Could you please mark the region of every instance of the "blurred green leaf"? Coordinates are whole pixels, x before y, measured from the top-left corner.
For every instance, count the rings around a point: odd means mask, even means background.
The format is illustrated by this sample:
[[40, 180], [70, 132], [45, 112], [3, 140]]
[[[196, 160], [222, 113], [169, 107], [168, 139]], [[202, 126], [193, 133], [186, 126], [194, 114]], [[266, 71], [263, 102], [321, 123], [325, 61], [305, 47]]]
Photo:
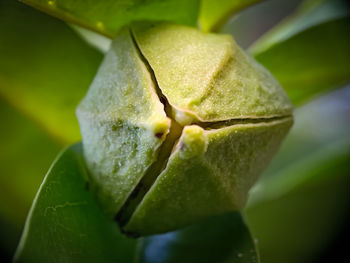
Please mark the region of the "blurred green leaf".
[[239, 212], [235, 212], [214, 217], [180, 230], [159, 235], [152, 236], [140, 239], [139, 243], [138, 258], [138, 262], [143, 263], [170, 263], [174, 262], [189, 263], [197, 262], [206, 263], [255, 263], [259, 262], [258, 256], [253, 239]]
[[262, 261], [272, 263], [282, 262], [287, 263], [303, 262], [308, 263], [319, 253], [325, 250], [341, 226], [346, 222], [350, 198], [348, 193], [350, 185], [350, 139], [349, 135], [350, 129], [348, 100], [350, 93], [348, 88], [313, 102], [297, 110], [295, 118], [297, 123], [282, 148], [263, 178], [251, 191], [251, 196], [246, 212], [247, 221], [254, 235], [258, 238]]
[[250, 206], [247, 210], [247, 218], [252, 231], [259, 241], [262, 261], [272, 263], [285, 262], [296, 263], [309, 262], [331, 242], [337, 229], [345, 223], [347, 211], [345, 208], [350, 205], [349, 194], [350, 181], [348, 165], [350, 161], [350, 141], [327, 147], [324, 152], [320, 152], [289, 169], [284, 173], [265, 181], [261, 185], [260, 195], [265, 195], [262, 200]]
[[[0, 214], [7, 217], [17, 224], [21, 225], [25, 218], [29, 207], [37, 189], [42, 181], [43, 177], [48, 168], [50, 163], [60, 148], [43, 130], [30, 120], [27, 119], [17, 112], [0, 98], [0, 113], [1, 123], [0, 136], [1, 147], [0, 156], [1, 163], [0, 174]], [[29, 158], [34, 155], [37, 158]], [[21, 165], [17, 165], [20, 161]], [[16, 209], [13, 208], [16, 204]]]
[[345, 2], [340, 0], [329, 0], [317, 1], [313, 0], [308, 2], [295, 14], [283, 22], [256, 42], [252, 47], [251, 51], [257, 60], [270, 70], [286, 90], [293, 103], [300, 104], [314, 95], [333, 88], [336, 88], [350, 81], [350, 14], [349, 9]]
[[301, 32], [326, 22], [348, 16], [349, 12], [348, 8], [344, 0], [306, 0], [301, 4], [296, 12], [285, 19], [271, 30], [255, 42], [249, 50], [254, 54], [258, 54], [263, 52], [275, 45], [288, 39], [296, 35]]
[[1, 119], [0, 140], [1, 149], [0, 154], [1, 163], [0, 168], [0, 206], [1, 250], [11, 256], [16, 246], [27, 214], [36, 192], [51, 162], [61, 147], [58, 143], [64, 143], [76, 141], [80, 138], [79, 128], [75, 115], [75, 107], [86, 91], [102, 58], [101, 54], [86, 44], [65, 24], [15, 1], [3, 0], [0, 3], [0, 115]]
[[75, 116], [75, 107], [84, 95], [92, 80], [102, 59], [102, 54], [88, 45], [69, 27], [60, 21], [15, 1], [9, 0], [2, 0], [0, 4], [0, 31], [1, 35], [0, 42], [0, 96], [4, 98], [12, 105], [34, 120], [60, 141], [66, 143], [77, 142], [80, 138], [79, 126]]
[[40, 127], [16, 111], [2, 99], [0, 97], [0, 117], [1, 121], [0, 138], [1, 151], [0, 152], [0, 222], [0, 250], [12, 257], [14, 251], [19, 239], [25, 219], [35, 194], [41, 183], [45, 173], [49, 167], [50, 163], [60, 149], [59, 145]]
[[120, 233], [116, 223], [106, 218], [100, 210], [93, 196], [88, 190], [88, 185], [85, 180], [87, 174], [83, 157], [81, 143], [67, 149], [59, 155], [46, 176], [35, 199], [28, 217], [22, 237], [15, 258], [15, 262], [131, 262], [135, 250], [136, 240], [126, 237]]
[[199, 8], [199, 0], [150, 0], [146, 1], [134, 0], [118, 0], [112, 1], [108, 0], [94, 1], [78, 0], [74, 1], [66, 0], [54, 0], [50, 1], [44, 0], [21, 0], [24, 2], [43, 11], [66, 21], [71, 22], [100, 33], [113, 39], [121, 28], [133, 21], [148, 20], [163, 21], [163, 20], [192, 26], [196, 25]]
[[222, 26], [232, 15], [253, 4], [264, 0], [219, 0], [221, 1], [213, 0], [202, 0], [201, 5], [199, 19], [200, 28], [205, 32], [215, 31], [219, 31]]

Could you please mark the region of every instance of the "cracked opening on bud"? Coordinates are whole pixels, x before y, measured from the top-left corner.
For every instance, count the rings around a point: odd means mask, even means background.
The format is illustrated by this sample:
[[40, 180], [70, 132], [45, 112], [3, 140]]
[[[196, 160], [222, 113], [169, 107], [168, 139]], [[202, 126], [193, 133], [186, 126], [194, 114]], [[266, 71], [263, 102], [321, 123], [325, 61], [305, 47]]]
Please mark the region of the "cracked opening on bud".
[[[122, 207], [117, 214], [115, 218], [121, 227], [123, 227], [127, 224], [137, 208], [147, 193], [154, 184], [157, 179], [162, 173], [166, 167], [172, 152], [173, 152], [176, 147], [184, 152], [185, 145], [182, 140], [179, 147], [176, 145], [183, 132], [184, 127], [188, 127], [194, 124], [206, 130], [218, 129], [235, 125], [272, 122], [285, 119], [285, 116], [276, 117], [260, 118], [229, 119], [222, 121], [217, 121], [205, 122], [196, 120], [196, 117], [190, 114], [176, 108], [171, 105], [159, 86], [156, 76], [151, 66], [143, 54], [138, 44], [132, 31], [131, 32], [131, 37], [141, 59], [149, 70], [152, 79], [154, 83], [155, 90], [160, 102], [164, 105], [165, 112], [167, 116], [171, 121], [170, 130], [159, 150], [157, 159], [148, 169], [140, 181], [136, 186]], [[155, 136], [161, 138], [163, 134], [156, 133]], [[180, 120], [181, 124], [180, 124], [175, 120]]]
[[[143, 56], [131, 32], [131, 37], [141, 59], [144, 63], [148, 69], [150, 73], [154, 84], [155, 90], [160, 102], [164, 105], [164, 109], [167, 116], [171, 121], [170, 124], [170, 129], [164, 141], [160, 147], [156, 161], [149, 167], [144, 175], [140, 181], [136, 186], [124, 204], [115, 217], [116, 221], [121, 225], [119, 226], [124, 226], [129, 220], [139, 204], [156, 180], [157, 178], [165, 168], [175, 144], [178, 140], [182, 133], [183, 127], [176, 122], [171, 116], [172, 109], [167, 100], [160, 89], [156, 80], [155, 75], [151, 67], [147, 61]], [[163, 134], [156, 133], [155, 136], [161, 138]]]

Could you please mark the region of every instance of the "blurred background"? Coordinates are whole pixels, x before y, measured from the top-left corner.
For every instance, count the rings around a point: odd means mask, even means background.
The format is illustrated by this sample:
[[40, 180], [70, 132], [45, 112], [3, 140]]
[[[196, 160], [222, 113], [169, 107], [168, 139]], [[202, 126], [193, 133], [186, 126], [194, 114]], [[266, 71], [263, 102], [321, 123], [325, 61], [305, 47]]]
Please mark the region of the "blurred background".
[[[234, 16], [224, 25], [222, 32], [232, 34], [239, 44], [252, 52], [258, 60], [272, 72], [286, 89], [295, 103], [295, 124], [276, 157], [258, 183], [253, 187], [244, 217], [259, 245], [262, 262], [275, 263], [303, 263], [340, 262], [346, 255], [346, 250], [349, 246], [350, 204], [350, 102], [350, 40], [349, 7], [346, 1], [309, 1], [300, 9], [301, 0], [266, 0], [247, 9]], [[85, 93], [104, 55], [99, 51], [108, 48], [109, 40], [69, 25], [16, 1], [0, 0], [0, 176], [0, 253], [5, 262], [10, 261], [18, 242], [29, 208], [44, 176], [58, 152], [65, 146], [80, 140], [79, 129], [73, 110]], [[261, 41], [252, 46], [254, 42], [269, 31]], [[282, 21], [280, 28], [269, 30]], [[86, 38], [92, 45], [86, 45]], [[271, 44], [275, 38], [277, 44]]]

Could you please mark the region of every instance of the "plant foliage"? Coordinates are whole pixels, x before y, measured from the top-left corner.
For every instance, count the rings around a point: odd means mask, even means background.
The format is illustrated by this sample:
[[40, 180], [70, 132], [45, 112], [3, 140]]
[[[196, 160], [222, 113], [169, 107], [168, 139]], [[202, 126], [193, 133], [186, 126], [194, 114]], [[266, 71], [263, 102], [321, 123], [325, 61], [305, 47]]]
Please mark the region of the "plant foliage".
[[[252, 189], [249, 203], [244, 212], [244, 218], [237, 212], [216, 217], [170, 233], [136, 239], [125, 236], [116, 225], [102, 214], [86, 183], [87, 174], [80, 144], [73, 145], [59, 155], [47, 174], [32, 205], [15, 258], [16, 262], [196, 262], [216, 262], [251, 263], [259, 261], [273, 263], [311, 262], [315, 256], [328, 246], [340, 226], [346, 222], [350, 201], [347, 194], [350, 184], [349, 175], [350, 147], [348, 110], [340, 97], [314, 100], [306, 106], [301, 105], [350, 82], [350, 10], [345, 0], [309, 0], [303, 2], [299, 9], [259, 39], [250, 49], [251, 54], [275, 75], [298, 108], [296, 112], [296, 124], [277, 157], [258, 184]], [[244, 1], [182, 0], [116, 1], [22, 0], [46, 14], [13, 0], [0, 0], [0, 114], [3, 128], [0, 132], [1, 150], [0, 187], [0, 225], [2, 233], [0, 240], [1, 249], [8, 253], [13, 250], [32, 198], [53, 155], [61, 146], [81, 140], [74, 109], [87, 90], [103, 57], [102, 53], [90, 44], [100, 41], [89, 30], [112, 39], [121, 28], [134, 21], [147, 20], [163, 20], [199, 27], [205, 32], [219, 31], [228, 18], [245, 8], [261, 1], [255, 0]]]

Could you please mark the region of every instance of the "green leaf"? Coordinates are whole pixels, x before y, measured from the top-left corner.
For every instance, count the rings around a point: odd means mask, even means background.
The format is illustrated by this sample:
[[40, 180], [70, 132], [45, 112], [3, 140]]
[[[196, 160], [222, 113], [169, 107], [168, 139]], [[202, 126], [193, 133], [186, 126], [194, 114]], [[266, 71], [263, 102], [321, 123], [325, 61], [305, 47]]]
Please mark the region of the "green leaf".
[[43, 11], [66, 21], [71, 22], [100, 33], [113, 39], [120, 29], [131, 22], [143, 20], [168, 21], [192, 26], [196, 25], [199, 7], [199, 0], [150, 0], [146, 1], [134, 0], [121, 0], [111, 1], [107, 0], [95, 1], [78, 0], [74, 1], [66, 0], [54, 0], [50, 1], [44, 0], [21, 0], [24, 2]]
[[169, 263], [174, 262], [191, 263], [196, 262], [207, 263], [254, 263], [259, 262], [257, 251], [253, 240], [239, 212], [234, 212], [227, 214], [214, 217], [174, 232], [142, 238], [139, 242], [138, 259], [140, 263]]
[[349, 12], [344, 0], [307, 0], [301, 4], [296, 12], [287, 18], [255, 42], [249, 50], [254, 54], [258, 54], [263, 52], [269, 48], [294, 36], [301, 32], [323, 23], [333, 20], [348, 16]]
[[15, 1], [3, 0], [0, 3], [0, 117], [1, 121], [0, 138], [1, 149], [0, 154], [1, 163], [0, 168], [0, 225], [1, 231], [0, 244], [2, 250], [12, 256], [19, 239], [24, 222], [34, 196], [52, 160], [61, 147], [59, 144], [78, 140], [80, 136], [78, 124], [75, 115], [75, 107], [86, 91], [103, 56], [85, 43], [65, 24]]
[[350, 200], [348, 190], [350, 186], [349, 168], [350, 156], [350, 125], [348, 121], [349, 109], [347, 105], [349, 98], [349, 88], [341, 91], [336, 94], [313, 102], [297, 110], [295, 117], [296, 123], [280, 152], [263, 178], [251, 191], [251, 196], [246, 212], [247, 221], [254, 235], [258, 238], [262, 261], [274, 263], [283, 262], [288, 263], [301, 262], [309, 262], [319, 253], [326, 250], [327, 245], [333, 240], [334, 236], [341, 226], [346, 222], [349, 211]]
[[339, 0], [325, 0], [316, 2], [320, 4], [308, 2], [295, 14], [283, 22], [256, 42], [252, 47], [251, 51], [257, 60], [272, 72], [286, 90], [293, 103], [299, 104], [305, 101], [314, 95], [340, 86], [350, 81], [350, 22], [349, 9], [343, 1]]
[[17, 112], [0, 97], [0, 117], [1, 121], [0, 138], [1, 149], [0, 154], [0, 227], [1, 231], [0, 240], [0, 250], [12, 257], [20, 236], [26, 216], [29, 210], [32, 201], [45, 173], [49, 167], [50, 163], [60, 148], [58, 144], [50, 138], [46, 132], [40, 127], [24, 116]]
[[67, 149], [59, 155], [46, 176], [38, 192], [28, 216], [24, 231], [15, 257], [15, 262], [131, 262], [135, 248], [136, 240], [128, 238], [120, 233], [116, 223], [107, 219], [100, 210], [93, 196], [88, 190], [88, 185], [85, 180], [87, 173], [83, 158], [81, 145], [77, 144]]
[[79, 127], [75, 115], [75, 108], [86, 92], [96, 72], [103, 55], [85, 43], [72, 29], [62, 22], [15, 1], [9, 0], [2, 0], [0, 4], [0, 31], [1, 35], [0, 44], [0, 96], [4, 98], [12, 105], [37, 122], [61, 142], [68, 143], [75, 142], [80, 139]]
[[350, 203], [348, 192], [350, 184], [348, 165], [350, 161], [350, 142], [340, 142], [336, 145], [329, 146], [325, 150], [307, 158], [302, 162], [298, 163], [283, 174], [279, 174], [277, 178], [272, 178], [262, 183], [259, 195], [265, 195], [263, 199], [247, 208], [247, 216], [249, 225], [259, 241], [262, 260], [266, 262], [276, 263], [281, 262], [309, 262], [316, 254], [325, 249], [332, 240], [337, 229], [346, 222], [346, 208]]
[[[0, 157], [1, 161], [0, 172], [0, 214], [12, 221], [16, 225], [20, 226], [25, 219], [29, 207], [37, 189], [43, 179], [43, 175], [49, 167], [50, 162], [60, 148], [42, 129], [16, 111], [0, 98], [0, 112], [1, 126], [6, 128], [0, 129], [0, 142], [1, 146]], [[30, 159], [30, 155], [37, 157]], [[17, 165], [20, 161], [21, 165]]]
[[253, 4], [264, 0], [223, 0], [219, 1], [213, 0], [202, 0], [201, 5], [199, 19], [200, 28], [205, 32], [215, 31], [219, 31], [222, 26], [232, 15]]

